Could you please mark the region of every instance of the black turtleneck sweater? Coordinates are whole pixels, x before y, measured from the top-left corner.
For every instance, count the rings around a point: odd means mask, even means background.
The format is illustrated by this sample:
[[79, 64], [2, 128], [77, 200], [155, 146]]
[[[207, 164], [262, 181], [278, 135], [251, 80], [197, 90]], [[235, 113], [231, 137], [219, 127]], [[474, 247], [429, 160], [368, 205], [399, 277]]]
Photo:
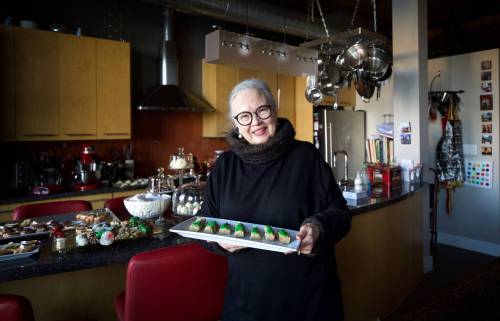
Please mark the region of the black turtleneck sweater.
[[317, 224], [321, 231], [312, 256], [292, 254], [286, 255], [280, 253], [248, 248], [235, 253], [229, 253], [217, 246], [206, 244], [208, 248], [227, 255], [229, 270], [222, 321], [258, 321], [299, 320], [303, 321], [342, 320], [343, 313], [340, 286], [335, 259], [334, 244], [345, 236], [350, 229], [351, 217], [341, 193], [337, 186], [330, 167], [311, 143], [297, 141], [292, 138], [292, 142], [286, 152], [268, 162], [249, 163], [244, 161], [233, 151], [225, 152], [217, 161], [208, 181], [205, 201], [198, 215], [222, 218], [299, 230], [304, 221]]

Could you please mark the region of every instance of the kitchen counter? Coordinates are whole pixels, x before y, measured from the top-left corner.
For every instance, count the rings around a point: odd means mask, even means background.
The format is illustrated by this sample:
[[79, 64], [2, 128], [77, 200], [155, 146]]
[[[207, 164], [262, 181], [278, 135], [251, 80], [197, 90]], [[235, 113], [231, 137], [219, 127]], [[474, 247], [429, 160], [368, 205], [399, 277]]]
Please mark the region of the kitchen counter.
[[[372, 320], [378, 317], [384, 317], [402, 301], [415, 287], [423, 275], [422, 240], [422, 218], [427, 208], [426, 185], [412, 186], [406, 184], [400, 192], [373, 199], [358, 200], [356, 204], [349, 200], [349, 206], [353, 214], [352, 228], [348, 235], [336, 245], [338, 268], [342, 282], [346, 321], [355, 320]], [[131, 257], [137, 253], [193, 241], [168, 232], [168, 228], [165, 232], [152, 237], [114, 243], [108, 247], [98, 245], [74, 250], [60, 255], [51, 252], [51, 243], [43, 243], [39, 256], [28, 259], [0, 262], [0, 293], [10, 293], [24, 295], [31, 301], [38, 321], [74, 318], [89, 318], [101, 320], [115, 320], [112, 299], [124, 289], [127, 264]], [[168, 227], [188, 217], [168, 216]], [[398, 282], [397, 290], [392, 286]], [[62, 306], [70, 308], [61, 310]]]
[[377, 197], [369, 197], [356, 200], [351, 199], [347, 199], [347, 204], [352, 214], [355, 215], [382, 208], [403, 200], [411, 196], [416, 193], [424, 190], [428, 186], [426, 183], [420, 184], [415, 184], [403, 183], [399, 191], [395, 192], [386, 193]]
[[140, 186], [131, 186], [123, 188], [108, 187], [104, 187], [92, 190], [84, 191], [68, 191], [59, 193], [55, 193], [46, 195], [19, 195], [15, 196], [9, 195], [6, 197], [0, 196], [0, 205], [5, 205], [19, 203], [33, 202], [49, 200], [56, 200], [60, 198], [71, 198], [81, 196], [85, 196], [101, 194], [121, 192], [140, 189], [146, 189], [147, 187], [145, 184]]

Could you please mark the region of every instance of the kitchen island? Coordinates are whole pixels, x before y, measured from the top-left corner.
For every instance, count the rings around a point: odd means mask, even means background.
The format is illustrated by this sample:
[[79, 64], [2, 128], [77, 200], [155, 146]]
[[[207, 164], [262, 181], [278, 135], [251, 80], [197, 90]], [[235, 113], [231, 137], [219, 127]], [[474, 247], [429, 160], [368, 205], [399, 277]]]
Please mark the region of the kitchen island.
[[[337, 257], [341, 279], [347, 320], [373, 320], [377, 317], [384, 317], [401, 302], [417, 284], [423, 275], [422, 256], [422, 194], [428, 190], [426, 186], [407, 186], [397, 194], [374, 199], [368, 199], [350, 207], [353, 214], [352, 228], [348, 236], [337, 245]], [[124, 289], [127, 262], [134, 254], [157, 248], [170, 246], [192, 241], [167, 232], [152, 237], [124, 242], [117, 242], [108, 247], [97, 246], [89, 249], [80, 249], [60, 255], [51, 252], [49, 243], [43, 246], [39, 257], [0, 263], [0, 293], [12, 293], [24, 295], [31, 301], [37, 320], [45, 320], [69, 318], [92, 318], [98, 320], [114, 320], [113, 297]], [[175, 224], [180, 218], [172, 216], [169, 220], [170, 225]]]

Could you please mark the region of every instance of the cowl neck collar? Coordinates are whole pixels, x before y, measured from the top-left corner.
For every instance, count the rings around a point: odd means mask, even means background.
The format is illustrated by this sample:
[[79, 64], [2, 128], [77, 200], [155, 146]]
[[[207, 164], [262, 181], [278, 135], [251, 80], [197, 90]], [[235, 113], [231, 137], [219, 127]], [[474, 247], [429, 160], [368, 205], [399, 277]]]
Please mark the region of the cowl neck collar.
[[278, 125], [275, 133], [264, 144], [250, 144], [243, 138], [238, 138], [239, 134], [237, 128], [234, 128], [227, 134], [226, 139], [231, 147], [233, 152], [246, 163], [257, 165], [273, 161], [288, 152], [295, 142], [295, 132], [291, 123], [286, 118], [278, 118]]

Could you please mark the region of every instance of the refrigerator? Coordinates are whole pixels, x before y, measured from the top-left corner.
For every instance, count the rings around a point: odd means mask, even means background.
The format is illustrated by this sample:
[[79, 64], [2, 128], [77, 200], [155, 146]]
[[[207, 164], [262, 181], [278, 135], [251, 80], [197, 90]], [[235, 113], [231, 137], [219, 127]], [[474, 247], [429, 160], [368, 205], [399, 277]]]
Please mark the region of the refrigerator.
[[346, 168], [347, 170], [347, 178], [354, 179], [357, 173], [362, 167], [365, 160], [366, 117], [365, 111], [338, 110], [334, 110], [330, 107], [325, 107], [317, 106], [314, 111], [314, 124], [313, 128], [314, 132], [314, 143], [327, 163], [331, 166], [337, 183], [344, 178]]

